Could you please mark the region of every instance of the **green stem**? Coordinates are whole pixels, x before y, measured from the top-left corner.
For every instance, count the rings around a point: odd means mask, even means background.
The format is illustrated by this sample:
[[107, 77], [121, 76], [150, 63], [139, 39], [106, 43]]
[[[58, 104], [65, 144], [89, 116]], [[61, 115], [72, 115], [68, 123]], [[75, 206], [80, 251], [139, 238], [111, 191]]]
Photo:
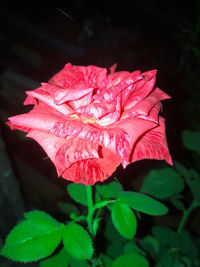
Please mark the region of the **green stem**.
[[184, 211], [183, 216], [178, 227], [177, 232], [179, 234], [181, 233], [189, 216], [193, 210], [194, 209], [198, 206], [197, 202], [195, 201], [194, 200], [187, 210]]
[[88, 204], [88, 211], [87, 220], [89, 232], [90, 232], [92, 236], [93, 234], [93, 214], [94, 210], [92, 194], [92, 186], [90, 185], [86, 187], [87, 198]]
[[95, 217], [95, 219], [98, 219], [100, 215], [102, 208], [99, 208]]

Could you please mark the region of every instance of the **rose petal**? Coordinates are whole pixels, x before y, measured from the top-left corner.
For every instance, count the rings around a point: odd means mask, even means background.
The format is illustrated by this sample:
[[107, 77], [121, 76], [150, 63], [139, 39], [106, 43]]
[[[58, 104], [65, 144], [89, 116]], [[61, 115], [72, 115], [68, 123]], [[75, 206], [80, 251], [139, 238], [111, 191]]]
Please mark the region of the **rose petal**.
[[94, 102], [87, 105], [80, 107], [76, 110], [76, 113], [80, 115], [82, 119], [83, 118], [88, 118], [97, 119], [101, 118], [101, 117], [106, 115], [115, 111], [115, 105], [111, 103], [102, 103], [104, 104], [98, 102]]
[[149, 114], [149, 113], [154, 106], [158, 103], [163, 100], [168, 99], [171, 97], [164, 92], [159, 89], [160, 88], [155, 88], [145, 99], [137, 104], [131, 109], [131, 113], [133, 114], [134, 112], [145, 115]]
[[[26, 136], [31, 138], [35, 140], [44, 150], [53, 163], [55, 164], [56, 156], [56, 154], [59, 150], [66, 142], [66, 140], [50, 134], [37, 130], [31, 130]], [[56, 166], [56, 168], [59, 168], [59, 166]]]
[[137, 118], [130, 118], [122, 120], [119, 121], [115, 123], [115, 127], [116, 127], [124, 131], [126, 134], [124, 139], [128, 142], [129, 146], [125, 145], [126, 144], [122, 141], [117, 144], [117, 151], [118, 151], [121, 158], [123, 167], [125, 168], [130, 162], [130, 156], [132, 148], [137, 141], [140, 136], [154, 127], [155, 127], [155, 123], [151, 121], [141, 119], [136, 117]]
[[[158, 113], [160, 109], [158, 107], [160, 107], [158, 104], [163, 100], [168, 99], [171, 97], [165, 93], [158, 88], [155, 88], [147, 97], [140, 102], [131, 108], [124, 110], [124, 111], [121, 118], [123, 119], [123, 118], [139, 116], [140, 118], [149, 119], [154, 121], [157, 122], [157, 120], [153, 120], [157, 118]], [[152, 112], [150, 111], [157, 105], [158, 105]], [[155, 112], [156, 110], [156, 114]]]
[[110, 73], [114, 73], [117, 67], [117, 64], [115, 63], [109, 68], [110, 72]]
[[86, 185], [86, 186], [91, 184], [92, 185], [99, 181], [103, 182], [106, 179], [111, 176], [116, 169], [120, 164], [120, 159], [114, 153], [104, 147], [100, 152], [102, 158], [96, 159], [82, 160], [72, 165], [67, 169], [66, 170], [62, 176], [63, 178], [74, 182], [75, 183], [82, 183]]
[[129, 113], [129, 117], [133, 117], [131, 116], [136, 117], [137, 115], [137, 118], [141, 118], [142, 119], [151, 121], [156, 123], [157, 124], [158, 124], [159, 114], [159, 113], [162, 108], [162, 104], [160, 103], [159, 103], [153, 107], [148, 115], [138, 114], [139, 115], [133, 114], [134, 115], [130, 114]]
[[59, 175], [62, 175], [63, 173], [68, 167], [76, 162], [87, 159], [90, 159], [99, 158], [98, 151], [98, 144], [92, 143], [87, 140], [86, 140], [79, 138], [70, 137], [68, 136], [64, 145], [61, 146], [56, 155], [56, 157], [55, 164], [59, 166], [60, 168]]
[[115, 154], [120, 156], [122, 161], [128, 157], [126, 154], [128, 150], [129, 155], [131, 150], [130, 145], [127, 139], [128, 136], [125, 130], [116, 127], [116, 128], [110, 127], [112, 128], [96, 127], [89, 123], [83, 123], [82, 121], [76, 120], [71, 120], [71, 123], [70, 121], [66, 121], [65, 123], [59, 121], [55, 123], [53, 127], [49, 130], [49, 133], [53, 134], [60, 137], [60, 138], [64, 138], [67, 136], [72, 136], [82, 138], [98, 144], [110, 150]]
[[83, 73], [85, 80], [86, 81], [90, 84], [94, 86], [92, 87], [98, 88], [102, 87], [103, 88], [107, 86], [107, 69], [105, 68], [98, 67], [96, 66], [90, 65], [86, 67], [79, 67]]
[[31, 129], [35, 129], [47, 132], [52, 128], [57, 121], [62, 121], [64, 124], [64, 120], [61, 118], [53, 114], [49, 114], [36, 112], [33, 111], [26, 114], [23, 114], [11, 117], [8, 118], [11, 123], [17, 127], [21, 127]]
[[79, 161], [94, 158], [99, 158], [98, 151], [98, 145], [89, 143], [89, 142], [82, 139], [79, 139], [68, 137], [66, 139], [62, 139], [53, 135], [36, 130], [32, 130], [31, 132], [27, 134], [27, 137], [33, 138], [37, 142], [38, 142], [47, 154], [56, 167], [59, 176], [63, 174], [63, 172], [73, 164]]
[[110, 127], [106, 128], [98, 128], [88, 123], [83, 123], [79, 121], [64, 122], [56, 122], [49, 132], [58, 136], [64, 138], [69, 135], [89, 140], [89, 141], [97, 143], [102, 146], [110, 150], [121, 158], [122, 164], [124, 168], [130, 163], [129, 159], [132, 148], [134, 144], [141, 135], [155, 126], [154, 122], [137, 118], [133, 118], [131, 119], [127, 119], [117, 122]]
[[26, 105], [37, 105], [38, 104], [37, 100], [33, 97], [31, 96], [27, 96], [23, 104]]
[[97, 93], [93, 98], [97, 101], [103, 102], [102, 101], [110, 102], [114, 101], [118, 94], [126, 88], [140, 79], [142, 78], [137, 74], [141, 73], [138, 71], [136, 71], [132, 73], [124, 72], [118, 72], [110, 74], [111, 78], [109, 78], [111, 83], [110, 87], [97, 91]]
[[106, 126], [111, 124], [115, 122], [120, 118], [121, 114], [121, 97], [118, 96], [116, 99], [115, 103], [116, 107], [116, 109], [112, 112], [104, 116], [98, 120], [96, 120], [97, 123], [102, 126]]
[[72, 114], [74, 113], [74, 110], [66, 104], [59, 105], [59, 106], [55, 104], [53, 99], [49, 94], [42, 90], [38, 89], [37, 89], [33, 91], [26, 91], [26, 94], [29, 96], [31, 96], [45, 103], [61, 113], [65, 115]]
[[74, 110], [78, 109], [78, 108], [89, 104], [92, 100], [92, 96], [93, 92], [92, 91], [83, 97], [77, 100], [71, 101], [68, 102], [68, 105], [72, 107]]
[[55, 98], [55, 103], [58, 105], [60, 105], [67, 101], [77, 100], [88, 94], [92, 91], [93, 91], [94, 88], [87, 88], [81, 87], [81, 90], [80, 88], [70, 89], [64, 89], [63, 88], [64, 92], [62, 92], [63, 96], [59, 95], [56, 95]]
[[68, 101], [75, 100], [79, 99], [93, 91], [93, 88], [88, 86], [87, 84], [81, 83], [78, 84], [77, 88], [63, 88], [47, 83], [42, 83], [42, 85], [41, 89], [51, 95], [54, 100], [55, 104], [60, 105]]
[[130, 72], [126, 71], [120, 71], [116, 72], [112, 72], [109, 74], [108, 75], [108, 83], [107, 87], [110, 88], [112, 86], [118, 85], [121, 81], [126, 79], [129, 78], [130, 78], [131, 74]]
[[151, 71], [145, 72], [140, 75], [144, 78], [139, 80], [135, 83], [135, 86], [133, 91], [128, 100], [124, 106], [124, 109], [128, 109], [131, 108], [139, 102], [141, 101], [152, 91], [155, 84], [157, 70], [153, 70]]
[[109, 149], [114, 153], [121, 156], [123, 165], [127, 161], [128, 153], [130, 154], [130, 145], [127, 139], [127, 133], [122, 128], [115, 128], [111, 127], [106, 129], [102, 127], [95, 127], [91, 124], [85, 123], [79, 119], [69, 117], [67, 121], [62, 118], [53, 114], [49, 114], [34, 112], [29, 112], [29, 113], [16, 116], [9, 118], [13, 125], [17, 127], [23, 127], [43, 131], [57, 136], [64, 139], [68, 136], [71, 136], [85, 139]]
[[64, 88], [68, 87], [68, 88], [80, 83], [82, 81], [84, 81], [84, 78], [82, 74], [77, 72], [73, 71], [75, 68], [76, 67], [71, 65], [73, 64], [69, 63], [65, 65], [63, 69], [62, 69], [51, 78], [48, 82], [51, 84], [59, 86], [62, 88]]
[[60, 86], [60, 87], [65, 88], [75, 88], [81, 83], [87, 83], [87, 84], [90, 88], [91, 86], [96, 88], [100, 87], [105, 86], [106, 80], [107, 71], [106, 68], [102, 68], [94, 66], [86, 66], [88, 67], [82, 66], [73, 66], [69, 63], [67, 64], [66, 64], [64, 68], [50, 79], [49, 83]]
[[27, 127], [16, 125], [10, 121], [6, 122], [6, 124], [13, 130], [20, 130], [26, 132], [30, 132], [31, 130], [32, 129]]
[[149, 159], [164, 160], [170, 164], [171, 165], [173, 165], [173, 163], [169, 152], [165, 134], [165, 121], [161, 116], [159, 119], [159, 125], [154, 128], [151, 130], [145, 133], [139, 138], [134, 147], [132, 153], [131, 158], [131, 162], [132, 162], [144, 159]]

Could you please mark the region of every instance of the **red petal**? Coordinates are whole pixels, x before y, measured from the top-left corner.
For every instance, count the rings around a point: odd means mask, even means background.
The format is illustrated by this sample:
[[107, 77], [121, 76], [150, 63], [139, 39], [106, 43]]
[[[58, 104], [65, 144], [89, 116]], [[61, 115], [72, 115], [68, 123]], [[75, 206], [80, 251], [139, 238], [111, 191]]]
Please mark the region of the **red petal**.
[[133, 114], [129, 114], [130, 117], [134, 116], [133, 117], [137, 116], [137, 118], [141, 118], [142, 119], [151, 121], [156, 123], [157, 125], [158, 123], [159, 117], [159, 113], [162, 107], [162, 105], [163, 104], [159, 103], [153, 107], [148, 115], [138, 114], [138, 116], [135, 114], [131, 115]]
[[59, 121], [65, 122], [64, 121], [64, 120], [53, 114], [41, 113], [35, 112], [33, 111], [26, 114], [23, 114], [11, 117], [8, 118], [11, 123], [17, 128], [22, 127], [24, 128], [41, 130], [42, 131], [47, 132], [52, 128], [53, 128], [55, 123]]
[[154, 85], [155, 85], [156, 75], [157, 70], [153, 70], [141, 74], [141, 77], [142, 75], [143, 79], [139, 80], [135, 83], [135, 86], [133, 91], [129, 98], [124, 107], [124, 109], [128, 109], [131, 108], [139, 102], [143, 100], [153, 89]]
[[107, 84], [107, 70], [106, 68], [102, 68], [91, 65], [90, 66], [84, 67], [79, 67], [83, 73], [85, 80], [86, 81], [90, 84], [94, 86], [96, 88], [105, 87]]
[[102, 102], [103, 101], [110, 102], [114, 101], [118, 94], [128, 87], [129, 86], [137, 81], [142, 78], [137, 74], [141, 73], [138, 71], [136, 71], [132, 73], [126, 72], [116, 72], [109, 75], [108, 74], [109, 84], [106, 88], [97, 91], [97, 93], [93, 98], [98, 101]]
[[98, 151], [98, 145], [89, 143], [89, 142], [82, 139], [79, 139], [68, 137], [66, 139], [62, 139], [53, 135], [36, 130], [33, 130], [26, 136], [32, 138], [37, 141], [47, 154], [56, 167], [58, 175], [62, 175], [65, 170], [70, 166], [75, 163], [79, 161], [94, 158], [99, 158]]
[[49, 83], [57, 85], [63, 88], [75, 88], [81, 83], [87, 83], [87, 84], [90, 88], [91, 86], [96, 88], [99, 87], [103, 86], [106, 81], [106, 78], [107, 72], [106, 68], [101, 68], [94, 66], [86, 66], [88, 67], [80, 66], [73, 66], [69, 63], [70, 64], [66, 64], [64, 68], [55, 75], [49, 80]]
[[130, 156], [132, 149], [132, 148], [139, 138], [146, 132], [155, 127], [155, 123], [151, 122], [152, 121], [145, 120], [138, 118], [131, 118], [127, 119], [121, 120], [115, 123], [116, 127], [123, 130], [124, 132], [124, 138], [128, 144], [128, 146], [124, 141], [124, 140], [118, 143], [117, 145], [118, 149], [122, 162], [123, 167], [125, 168], [130, 162]]
[[79, 99], [93, 91], [93, 89], [92, 87], [88, 87], [88, 85], [81, 83], [78, 84], [77, 88], [63, 88], [50, 84], [46, 83], [42, 83], [42, 85], [41, 89], [46, 91], [47, 93], [51, 95], [55, 102], [55, 104], [60, 105], [64, 103], [64, 102], [71, 101]]
[[[36, 112], [29, 112], [28, 114], [24, 114], [16, 116], [9, 118], [13, 125], [42, 131], [58, 136], [56, 137], [65, 138], [68, 136], [71, 136], [85, 139], [109, 149], [113, 152], [120, 156], [123, 162], [126, 162], [128, 157], [130, 153], [130, 145], [127, 139], [127, 132], [120, 128], [113, 128], [113, 127], [105, 129], [105, 128], [94, 127], [94, 125], [87, 123], [82, 122], [80, 119], [74, 119], [70, 117], [66, 120], [60, 117], [53, 114], [49, 114]], [[123, 128], [121, 125], [122, 123], [119, 126]]]
[[120, 156], [123, 164], [125, 165], [129, 157], [131, 150], [130, 146], [127, 132], [123, 129], [119, 127], [113, 128], [114, 127], [106, 128], [100, 128], [88, 123], [84, 123], [78, 120], [69, 120], [64, 123], [59, 121], [55, 123], [51, 130], [49, 132], [58, 136], [64, 138], [69, 135], [69, 136], [73, 136], [85, 139], [98, 144], [110, 150], [115, 154]]
[[117, 64], [116, 63], [112, 65], [109, 69], [110, 69], [110, 73], [114, 73], [117, 67]]
[[90, 93], [95, 88], [87, 88], [89, 87], [84, 88], [83, 85], [81, 88], [69, 89], [63, 89], [62, 95], [56, 95], [55, 98], [55, 103], [58, 105], [60, 105], [67, 101], [70, 101], [77, 100]]
[[49, 81], [51, 84], [59, 86], [63, 88], [68, 87], [70, 87], [74, 85], [79, 83], [80, 81], [84, 81], [83, 75], [80, 74], [82, 73], [76, 73], [74, 70], [73, 72], [74, 66], [70, 63], [69, 63], [65, 65], [63, 69], [62, 69], [52, 77]]
[[37, 89], [33, 91], [26, 91], [27, 95], [30, 96], [31, 96], [45, 103], [61, 113], [65, 115], [72, 114], [74, 113], [74, 110], [66, 104], [58, 105], [55, 104], [53, 99], [49, 94], [42, 90], [38, 89]]
[[31, 128], [29, 128], [17, 125], [14, 124], [10, 121], [6, 122], [6, 124], [13, 130], [20, 130], [26, 132], [30, 132], [31, 130]]
[[121, 100], [119, 95], [116, 99], [115, 104], [116, 108], [115, 108], [114, 112], [112, 112], [104, 116], [98, 120], [96, 121], [99, 125], [104, 126], [109, 125], [119, 120], [119, 119], [121, 115]]
[[149, 159], [164, 160], [170, 164], [171, 165], [173, 165], [173, 163], [169, 152], [165, 134], [165, 121], [161, 116], [159, 119], [159, 125], [147, 132], [139, 138], [132, 152], [131, 161], [132, 162], [144, 159]]
[[81, 98], [80, 99], [68, 102], [69, 106], [70, 106], [75, 110], [79, 108], [80, 107], [84, 106], [88, 104], [92, 101], [92, 92], [90, 92], [90, 93]]
[[31, 96], [27, 96], [23, 104], [26, 105], [37, 105], [38, 104], [36, 99], [35, 98]]
[[64, 139], [59, 138], [55, 136], [38, 130], [31, 130], [27, 135], [27, 137], [33, 138], [35, 141], [39, 143], [39, 144], [44, 150], [53, 163], [55, 164], [56, 154], [60, 148], [61, 147], [66, 143], [66, 140]]
[[98, 144], [92, 143], [87, 140], [81, 139], [82, 138], [67, 137], [66, 140], [65, 144], [59, 149], [56, 155], [56, 159], [55, 164], [59, 166], [60, 166], [61, 169], [58, 174], [62, 175], [65, 170], [70, 166], [76, 162], [87, 159], [90, 159], [99, 158], [98, 151]]
[[[131, 108], [125, 110], [122, 115], [122, 118], [133, 117], [138, 116], [141, 118], [152, 120], [156, 122], [157, 122], [157, 117], [159, 110], [158, 108], [159, 106], [160, 101], [171, 98], [169, 96], [158, 88], [156, 88], [144, 99]], [[153, 107], [154, 109], [154, 111], [152, 111]], [[154, 108], [157, 105], [159, 105], [155, 108]], [[156, 113], [154, 112], [157, 111]]]
[[100, 152], [102, 158], [96, 159], [82, 160], [72, 165], [66, 170], [62, 176], [64, 179], [72, 181], [75, 183], [82, 183], [86, 185], [92, 185], [99, 181], [103, 182], [106, 179], [111, 176], [116, 169], [119, 165], [120, 163], [120, 159], [113, 153], [107, 149], [106, 148], [102, 148]]
[[115, 111], [115, 105], [111, 103], [103, 103], [103, 104], [98, 102], [94, 102], [87, 105], [80, 107], [76, 110], [76, 113], [80, 114], [81, 118], [88, 118], [97, 119], [101, 118], [101, 117], [106, 115]]

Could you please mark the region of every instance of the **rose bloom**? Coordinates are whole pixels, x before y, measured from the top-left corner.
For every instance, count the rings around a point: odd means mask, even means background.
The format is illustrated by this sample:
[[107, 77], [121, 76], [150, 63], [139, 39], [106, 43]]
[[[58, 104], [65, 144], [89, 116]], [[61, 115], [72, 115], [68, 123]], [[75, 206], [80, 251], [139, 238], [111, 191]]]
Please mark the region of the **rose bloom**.
[[172, 162], [167, 145], [165, 133], [165, 121], [159, 114], [162, 107], [160, 101], [170, 98], [168, 95], [155, 86], [156, 74], [156, 69], [142, 73], [139, 71], [130, 72], [126, 71], [115, 72], [116, 64], [109, 69], [92, 66], [72, 66], [69, 62], [65, 67], [49, 80], [48, 83], [42, 83], [40, 87], [32, 91], [26, 91], [27, 97], [24, 103], [26, 105], [35, 105], [29, 113], [11, 117], [9, 119], [8, 125], [13, 129], [18, 129], [27, 132], [27, 137], [33, 138], [44, 149], [48, 156], [55, 165], [58, 175], [75, 183], [82, 183], [86, 185], [94, 184], [99, 181], [103, 181], [109, 177], [121, 163], [124, 168], [131, 163], [143, 159], [151, 159], [164, 160], [171, 164]]

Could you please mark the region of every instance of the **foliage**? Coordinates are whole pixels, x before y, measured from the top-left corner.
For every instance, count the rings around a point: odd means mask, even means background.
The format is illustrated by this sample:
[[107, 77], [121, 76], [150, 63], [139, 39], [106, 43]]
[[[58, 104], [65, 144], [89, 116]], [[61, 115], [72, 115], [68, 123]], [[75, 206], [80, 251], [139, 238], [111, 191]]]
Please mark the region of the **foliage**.
[[184, 186], [183, 180], [179, 174], [172, 168], [162, 168], [164, 169], [157, 170], [153, 170], [147, 175], [141, 188], [141, 192], [143, 192], [153, 196], [159, 199], [164, 199], [172, 196], [179, 193], [183, 190]]
[[[145, 178], [139, 192], [125, 191], [120, 183], [116, 181], [102, 185], [97, 184], [92, 195], [91, 187], [80, 184], [68, 184], [67, 191], [74, 203], [58, 202], [58, 210], [67, 216], [67, 221], [63, 222], [58, 221], [45, 212], [37, 210], [24, 213], [24, 219], [15, 226], [9, 234], [1, 251], [1, 255], [5, 256], [13, 260], [26, 263], [40, 260], [40, 267], [94, 266], [109, 267], [134, 266], [141, 267], [153, 266], [158, 267], [191, 267], [200, 266], [200, 241], [186, 226], [189, 217], [193, 211], [200, 206], [200, 176], [197, 170], [187, 167], [176, 160], [173, 167], [151, 170]], [[139, 235], [143, 229], [142, 224], [147, 216], [169, 216], [174, 209], [180, 216], [179, 222], [173, 228], [168, 225], [153, 223], [143, 236]], [[193, 153], [199, 154], [199, 140], [197, 132], [187, 130], [183, 132], [183, 145]], [[103, 239], [98, 246], [97, 242], [100, 237]], [[75, 203], [82, 204], [78, 208]]]
[[13, 260], [23, 262], [30, 262], [39, 260], [48, 256], [52, 254], [61, 241], [62, 231], [63, 225], [57, 222], [47, 214], [43, 212], [37, 211], [26, 213], [25, 216], [26, 220], [22, 221], [18, 225], [14, 227], [8, 236], [5, 244], [2, 250], [1, 249], [1, 254]]

